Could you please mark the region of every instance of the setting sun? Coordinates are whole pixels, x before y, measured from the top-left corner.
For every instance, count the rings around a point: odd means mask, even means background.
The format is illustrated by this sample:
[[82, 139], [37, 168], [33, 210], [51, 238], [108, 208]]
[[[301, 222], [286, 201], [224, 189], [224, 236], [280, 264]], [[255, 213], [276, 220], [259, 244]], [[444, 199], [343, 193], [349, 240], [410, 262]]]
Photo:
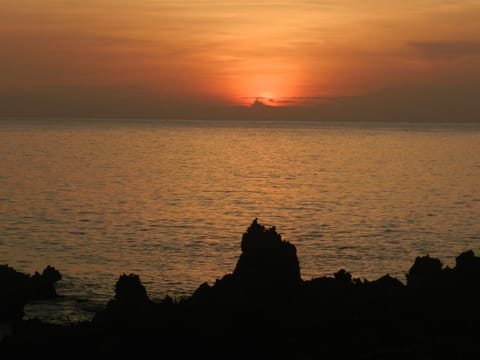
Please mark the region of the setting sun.
[[276, 106], [295, 105], [294, 103], [290, 103], [290, 99], [296, 98], [303, 95], [296, 92], [296, 88], [298, 87], [298, 79], [289, 74], [272, 73], [274, 74], [247, 74], [243, 77], [239, 78], [237, 82], [232, 82], [232, 97], [235, 99], [240, 99], [240, 103], [244, 105], [249, 105], [256, 99], [269, 106]]
[[235, 0], [223, 2], [185, 0], [180, 3], [171, 1], [93, 1], [71, 2], [64, 0], [19, 0], [3, 2], [0, 6], [0, 45], [8, 56], [0, 57], [0, 93], [5, 100], [0, 106], [0, 114], [29, 115], [43, 114], [105, 116], [125, 115], [155, 117], [184, 117], [190, 115], [210, 117], [216, 107], [247, 106], [258, 98], [267, 105], [297, 107], [304, 105], [319, 105], [318, 97], [359, 96], [383, 89], [401, 86], [431, 86], [470, 83], [479, 77], [478, 17], [480, 6], [477, 1], [455, 2], [424, 0], [420, 3], [360, 2], [348, 0], [337, 3], [302, 1], [296, 3], [280, 0], [273, 6], [259, 2], [242, 2]]

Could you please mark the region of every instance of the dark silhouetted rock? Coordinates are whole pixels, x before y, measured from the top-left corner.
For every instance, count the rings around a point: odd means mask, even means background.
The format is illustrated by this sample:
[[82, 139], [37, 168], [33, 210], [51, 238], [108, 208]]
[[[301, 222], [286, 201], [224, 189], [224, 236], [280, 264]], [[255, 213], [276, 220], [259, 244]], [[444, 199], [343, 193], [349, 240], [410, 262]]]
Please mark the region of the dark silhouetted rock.
[[287, 241], [283, 241], [280, 234], [277, 233], [275, 227], [268, 228], [258, 223], [256, 218], [247, 230], [243, 235], [241, 245], [242, 253], [236, 265], [233, 276], [247, 286], [256, 288], [271, 287], [295, 287], [299, 285], [301, 281], [300, 268], [295, 246]]
[[153, 302], [148, 297], [147, 292], [138, 275], [134, 274], [128, 274], [130, 275], [123, 274], [118, 279], [115, 286], [115, 295], [113, 299], [109, 301], [105, 309], [105, 313], [130, 313], [152, 311]]
[[391, 275], [387, 274], [376, 280], [369, 283], [371, 287], [377, 291], [387, 294], [393, 294], [397, 295], [398, 294], [405, 289], [405, 285], [402, 282], [395, 278], [390, 276]]
[[24, 314], [23, 310], [24, 306], [30, 299], [30, 280], [28, 276], [15, 270], [7, 265], [0, 265], [0, 321], [7, 321], [21, 318]]
[[407, 286], [413, 288], [430, 287], [437, 284], [442, 273], [442, 264], [440, 260], [435, 258], [431, 258], [428, 254], [422, 257], [417, 257], [413, 265], [410, 269], [406, 276], [407, 280]]
[[334, 276], [335, 280], [338, 282], [350, 285], [351, 283], [352, 285], [352, 275], [344, 269], [342, 269], [335, 273]]
[[23, 308], [29, 301], [53, 298], [57, 296], [55, 285], [56, 281], [62, 279], [60, 274], [55, 268], [48, 266], [41, 275], [37, 272], [32, 276], [19, 272], [15, 270], [7, 265], [0, 265], [0, 321], [5, 321], [19, 319], [24, 315]]
[[119, 278], [116, 284], [115, 289], [115, 299], [121, 303], [130, 304], [141, 304], [150, 301], [147, 294], [146, 290], [144, 286], [141, 282], [139, 276], [134, 274], [128, 274], [130, 275], [123, 274]]
[[216, 281], [214, 285], [202, 284], [193, 295], [191, 299], [192, 303], [231, 309], [234, 307], [240, 310], [259, 308], [268, 308], [273, 309], [277, 306], [289, 306], [292, 302], [301, 283], [300, 268], [295, 246], [288, 242], [283, 240], [274, 227], [268, 228], [262, 225], [255, 219], [243, 235], [241, 243], [242, 253], [233, 272]]
[[456, 263], [455, 270], [459, 273], [463, 275], [471, 276], [480, 278], [480, 257], [475, 256], [474, 251], [470, 250], [459, 255], [456, 259]]
[[47, 265], [47, 266], [43, 271], [41, 277], [46, 281], [52, 283], [54, 283], [61, 280], [62, 277], [59, 271], [53, 267], [49, 265]]
[[[129, 355], [140, 359], [157, 353], [159, 357], [225, 359], [225, 357], [239, 359], [480, 359], [480, 338], [478, 305], [480, 301], [480, 261], [471, 250], [458, 255], [455, 268], [443, 268], [440, 260], [426, 256], [416, 258], [407, 275], [407, 285], [387, 274], [374, 281], [355, 278], [343, 268], [330, 276], [324, 276], [306, 281], [302, 281], [295, 246], [283, 240], [274, 227], [266, 228], [255, 219], [243, 236], [241, 244], [242, 253], [233, 272], [215, 281], [213, 285], [202, 283], [192, 296], [177, 302], [169, 297], [158, 303], [151, 301], [138, 275], [121, 275], [115, 286], [115, 295], [103, 311], [99, 311], [90, 323], [63, 327], [36, 321], [18, 322], [13, 330], [14, 334], [0, 345], [0, 358], [13, 358], [17, 355], [36, 356], [40, 354], [68, 356], [72, 350], [86, 358], [112, 358]], [[56, 280], [60, 277], [52, 267], [31, 277], [18, 273], [7, 267], [1, 267], [0, 273], [17, 287], [31, 289], [32, 278]], [[26, 294], [20, 290], [17, 295]]]
[[[118, 337], [122, 333], [127, 333], [131, 331], [135, 331], [140, 333], [143, 327], [149, 328], [153, 322], [153, 315], [157, 304], [149, 299], [147, 292], [138, 275], [134, 274], [122, 274], [117, 281], [115, 285], [115, 293], [114, 298], [109, 301], [104, 309], [96, 313], [92, 321], [95, 328], [99, 328], [112, 333]], [[121, 347], [121, 344], [116, 345]]]

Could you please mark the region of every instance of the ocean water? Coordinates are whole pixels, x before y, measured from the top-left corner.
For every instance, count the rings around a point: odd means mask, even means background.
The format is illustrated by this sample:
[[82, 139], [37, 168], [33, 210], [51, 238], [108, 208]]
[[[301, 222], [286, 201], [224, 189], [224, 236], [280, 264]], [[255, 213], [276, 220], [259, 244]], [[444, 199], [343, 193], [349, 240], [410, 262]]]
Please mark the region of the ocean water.
[[357, 277], [373, 280], [387, 273], [403, 281], [416, 256], [428, 254], [440, 258], [445, 265], [454, 266], [455, 255], [470, 249], [480, 252], [480, 125], [347, 123], [281, 122], [248, 122], [57, 120], [0, 120], [0, 262], [29, 273], [40, 271], [49, 264], [58, 268], [64, 277], [56, 286], [61, 297], [55, 301], [34, 303], [26, 307], [27, 317], [39, 317], [56, 323], [88, 318], [114, 296], [115, 280], [123, 273], [138, 273], [152, 299], [188, 296], [203, 282], [212, 282], [233, 270], [240, 253], [241, 236], [255, 217], [264, 225], [275, 226], [282, 237], [296, 245], [303, 279], [332, 274], [343, 267]]

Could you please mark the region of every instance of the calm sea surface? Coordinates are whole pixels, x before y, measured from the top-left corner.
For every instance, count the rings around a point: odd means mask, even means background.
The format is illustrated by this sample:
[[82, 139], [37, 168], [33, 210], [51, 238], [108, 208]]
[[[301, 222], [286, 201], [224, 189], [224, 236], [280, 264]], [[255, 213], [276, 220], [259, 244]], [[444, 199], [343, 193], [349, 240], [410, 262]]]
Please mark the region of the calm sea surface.
[[275, 225], [283, 238], [296, 245], [304, 279], [331, 274], [344, 267], [355, 276], [372, 280], [388, 273], [403, 281], [416, 256], [428, 253], [453, 267], [455, 256], [469, 248], [480, 254], [480, 125], [336, 124], [293, 122], [209, 122], [187, 121], [137, 122], [117, 121], [25, 121], [1, 120], [0, 125], [0, 261], [25, 272], [41, 271], [47, 264], [55, 266], [63, 275], [57, 290], [64, 298], [27, 307], [27, 316], [40, 316], [55, 321], [74, 320], [89, 316], [113, 296], [115, 281], [121, 273], [138, 273], [152, 299], [159, 299], [168, 294], [177, 298], [191, 294], [203, 281], [211, 283], [233, 269], [240, 252], [240, 237], [255, 217], [264, 225]]

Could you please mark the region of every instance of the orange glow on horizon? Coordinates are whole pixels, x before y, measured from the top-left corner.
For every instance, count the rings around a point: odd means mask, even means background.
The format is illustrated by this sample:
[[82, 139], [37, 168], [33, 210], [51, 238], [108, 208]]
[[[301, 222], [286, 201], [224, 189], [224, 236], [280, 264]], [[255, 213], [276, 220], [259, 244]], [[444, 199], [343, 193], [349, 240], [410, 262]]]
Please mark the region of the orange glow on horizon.
[[233, 102], [237, 103], [244, 106], [248, 106], [252, 104], [257, 100], [267, 106], [277, 106], [296, 105], [289, 100], [303, 96], [298, 91], [300, 79], [291, 72], [282, 73], [278, 71], [273, 71], [270, 73], [258, 73], [253, 69], [246, 68], [244, 76], [231, 80], [229, 84], [228, 98]]
[[362, 2], [347, 0], [339, 2], [290, 1], [277, 0], [274, 6], [260, 2], [232, 0], [221, 2], [209, 0], [160, 1], [94, 0], [73, 1], [63, 0], [4, 0], [0, 6], [0, 46], [8, 56], [0, 57], [0, 93], [12, 100], [2, 102], [12, 113], [23, 114], [26, 108], [37, 107], [41, 113], [50, 99], [63, 98], [49, 105], [48, 113], [57, 111], [57, 103], [63, 103], [66, 112], [82, 111], [87, 103], [91, 105], [91, 114], [115, 113], [115, 105], [120, 101], [149, 114], [171, 115], [184, 110], [220, 106], [250, 106], [257, 100], [268, 106], [300, 106], [321, 103], [323, 98], [360, 95], [386, 88], [443, 84], [448, 87], [460, 83], [479, 82], [480, 39], [478, 35], [479, 2], [474, 0], [456, 2], [431, 0], [393, 3], [384, 1]]

